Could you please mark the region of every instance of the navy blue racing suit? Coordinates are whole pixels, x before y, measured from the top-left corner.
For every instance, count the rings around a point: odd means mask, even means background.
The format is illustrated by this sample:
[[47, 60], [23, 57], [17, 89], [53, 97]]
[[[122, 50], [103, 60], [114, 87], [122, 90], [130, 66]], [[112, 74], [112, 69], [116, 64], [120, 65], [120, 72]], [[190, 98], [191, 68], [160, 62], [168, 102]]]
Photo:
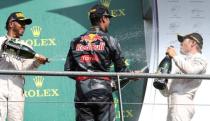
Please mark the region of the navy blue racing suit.
[[[71, 42], [69, 51], [66, 59], [65, 66], [65, 71], [73, 71], [96, 72], [109, 72], [113, 62], [115, 72], [127, 72], [129, 71], [126, 66], [124, 57], [122, 57], [121, 50], [119, 42], [107, 33], [103, 32], [99, 27], [92, 27], [89, 31], [75, 39]], [[114, 107], [113, 102], [112, 91], [111, 84], [110, 86], [111, 81], [110, 77], [101, 77], [93, 76], [95, 77], [81, 76], [77, 76], [75, 77], [69, 77], [76, 80], [75, 109], [76, 107], [76, 121], [114, 121], [115, 119]]]

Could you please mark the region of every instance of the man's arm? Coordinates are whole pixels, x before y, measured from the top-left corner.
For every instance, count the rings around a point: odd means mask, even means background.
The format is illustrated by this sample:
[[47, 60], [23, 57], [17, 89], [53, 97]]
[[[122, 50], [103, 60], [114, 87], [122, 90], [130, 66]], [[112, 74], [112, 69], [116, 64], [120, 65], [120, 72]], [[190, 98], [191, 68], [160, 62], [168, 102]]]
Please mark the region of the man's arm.
[[176, 65], [183, 73], [188, 74], [200, 74], [205, 72], [207, 67], [207, 63], [201, 56], [193, 58], [189, 60], [185, 60], [183, 57], [177, 56], [175, 49], [172, 47], [170, 47], [168, 48], [166, 53], [172, 58]]
[[112, 37], [110, 37], [110, 42], [111, 54], [112, 60], [114, 64], [115, 73], [116, 72], [129, 72], [129, 70], [126, 65], [125, 63], [125, 59], [122, 55], [121, 48], [119, 43], [118, 40], [117, 40]]
[[69, 51], [68, 52], [65, 63], [64, 67], [64, 71], [75, 71], [76, 64], [74, 59], [73, 56], [73, 52], [72, 54], [74, 44], [75, 43], [71, 42]]
[[[22, 63], [22, 67], [18, 70], [33, 70], [38, 68], [41, 64], [45, 64], [46, 62], [47, 57], [46, 59], [46, 57], [40, 54], [39, 55], [38, 57], [34, 57], [33, 59], [23, 59]], [[33, 49], [33, 47], [29, 45], [22, 40], [20, 40], [19, 43], [28, 47], [32, 49]]]
[[39, 54], [39, 57], [37, 57], [33, 59], [23, 59], [22, 67], [21, 70], [33, 70], [38, 68], [41, 64], [45, 64], [46, 62], [46, 57], [42, 55]]
[[183, 58], [179, 56], [175, 56], [173, 59], [173, 60], [177, 66], [183, 73], [190, 74], [201, 74], [205, 72], [206, 70], [207, 65], [206, 61], [201, 58], [194, 58], [191, 60], [186, 60]]

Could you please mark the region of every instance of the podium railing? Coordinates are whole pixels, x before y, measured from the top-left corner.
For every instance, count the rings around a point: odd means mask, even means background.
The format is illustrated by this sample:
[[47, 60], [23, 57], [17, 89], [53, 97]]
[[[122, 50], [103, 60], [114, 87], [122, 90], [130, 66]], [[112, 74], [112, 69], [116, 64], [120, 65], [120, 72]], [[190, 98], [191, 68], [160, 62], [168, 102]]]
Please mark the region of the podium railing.
[[[120, 77], [125, 77], [138, 78], [168, 78], [175, 79], [173, 78], [180, 79], [205, 79], [210, 80], [210, 75], [204, 75], [186, 74], [181, 74], [183, 75], [177, 74], [163, 74], [145, 73], [136, 73], [132, 72], [128, 73], [122, 72], [124, 73], [108, 72], [76, 72], [70, 71], [72, 72], [62, 71], [24, 71], [6, 70], [0, 70], [0, 75], [34, 75], [51, 76], [68, 76], [72, 77], [77, 76], [102, 76], [117, 77], [118, 87], [119, 104], [120, 114], [120, 120], [123, 121], [124, 121], [122, 101], [122, 97], [120, 87]], [[138, 79], [140, 80], [142, 79]]]

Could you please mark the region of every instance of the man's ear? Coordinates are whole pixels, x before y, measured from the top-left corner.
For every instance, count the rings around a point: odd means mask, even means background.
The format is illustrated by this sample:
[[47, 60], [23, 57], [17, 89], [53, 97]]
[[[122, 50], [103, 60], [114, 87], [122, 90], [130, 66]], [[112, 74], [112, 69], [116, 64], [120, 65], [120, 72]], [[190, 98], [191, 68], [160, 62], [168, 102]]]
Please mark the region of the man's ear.
[[101, 22], [105, 23], [105, 19], [104, 21], [105, 17], [104, 16], [101, 18]]
[[197, 44], [197, 42], [196, 41], [192, 41], [192, 46], [196, 46]]
[[14, 22], [9, 22], [9, 26], [11, 29], [14, 25]]

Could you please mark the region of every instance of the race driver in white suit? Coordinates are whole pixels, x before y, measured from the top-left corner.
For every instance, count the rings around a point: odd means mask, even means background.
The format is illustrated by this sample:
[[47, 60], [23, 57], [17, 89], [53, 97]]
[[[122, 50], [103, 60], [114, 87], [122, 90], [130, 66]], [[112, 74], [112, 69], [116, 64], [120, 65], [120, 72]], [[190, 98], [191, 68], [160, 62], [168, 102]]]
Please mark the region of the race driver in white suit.
[[[32, 20], [30, 18], [26, 18], [22, 12], [13, 12], [15, 13], [11, 13], [7, 20], [6, 25], [7, 35], [0, 37], [0, 70], [20, 70], [22, 71], [35, 69], [42, 64], [46, 63], [46, 57], [45, 57], [41, 55], [39, 57], [32, 59], [24, 59], [7, 53], [2, 50], [2, 47], [6, 41], [13, 41], [17, 43], [20, 43], [31, 48], [31, 47], [22, 41], [21, 42], [20, 38], [23, 34], [25, 30], [26, 25], [32, 24]], [[23, 121], [24, 105], [24, 93], [23, 89], [25, 80], [23, 75], [0, 75], [0, 121], [6, 121], [6, 117], [8, 121]]]
[[[201, 79], [169, 79], [167, 86], [167, 88], [163, 91], [168, 98], [168, 110], [167, 121], [189, 121], [191, 120], [193, 116], [195, 111], [194, 110], [193, 100], [195, 96], [195, 94], [200, 85], [202, 81]], [[207, 64], [207, 62], [203, 56], [201, 51], [203, 46], [203, 39], [201, 35], [197, 33], [192, 33], [187, 35], [183, 36], [178, 35], [178, 40], [181, 44], [180, 45], [180, 51], [181, 55], [177, 55], [175, 48], [171, 47], [168, 48], [166, 52], [172, 59], [173, 64], [172, 67], [172, 74], [203, 74], [206, 72]]]

